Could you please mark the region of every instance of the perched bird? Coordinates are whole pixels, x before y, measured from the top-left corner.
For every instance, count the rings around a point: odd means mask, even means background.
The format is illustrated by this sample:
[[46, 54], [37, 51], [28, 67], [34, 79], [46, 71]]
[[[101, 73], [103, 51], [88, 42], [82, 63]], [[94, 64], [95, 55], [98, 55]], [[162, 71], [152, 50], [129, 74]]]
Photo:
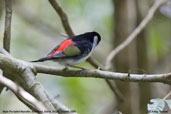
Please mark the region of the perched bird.
[[100, 35], [96, 32], [88, 32], [86, 33], [71, 37], [69, 39], [65, 40], [59, 45], [54, 48], [47, 56], [31, 62], [43, 62], [49, 60], [51, 60], [59, 63], [65, 66], [66, 69], [67, 67], [68, 66], [78, 68], [79, 68], [83, 69], [80, 67], [75, 66], [75, 65], [80, 63], [86, 60], [91, 54], [94, 49], [99, 43], [101, 39]]

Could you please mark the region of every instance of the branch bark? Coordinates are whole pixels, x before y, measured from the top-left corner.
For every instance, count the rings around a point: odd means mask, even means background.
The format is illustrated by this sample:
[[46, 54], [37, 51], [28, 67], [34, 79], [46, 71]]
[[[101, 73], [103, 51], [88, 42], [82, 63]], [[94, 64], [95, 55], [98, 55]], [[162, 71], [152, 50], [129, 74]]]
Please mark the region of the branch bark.
[[117, 47], [112, 51], [111, 52], [108, 56], [105, 63], [105, 69], [109, 70], [111, 68], [112, 64], [111, 64], [113, 59], [114, 59], [116, 55], [131, 43], [137, 36], [146, 26], [152, 19], [154, 15], [154, 14], [160, 6], [168, 1], [169, 0], [157, 0], [149, 10], [146, 16], [145, 17], [134, 31], [128, 36], [124, 42], [123, 42]]
[[[12, 12], [12, 0], [4, 0], [5, 6], [5, 22], [4, 33], [3, 44], [3, 48], [10, 53], [10, 47], [11, 33], [11, 26]], [[0, 93], [1, 93], [4, 87], [5, 86], [0, 84]]]
[[[160, 82], [168, 84], [171, 84], [171, 71], [170, 73], [160, 74], [138, 74], [122, 73], [105, 71], [97, 70], [65, 70], [54, 67], [52, 67], [41, 65], [29, 63], [24, 61], [18, 60], [14, 58], [6, 56], [7, 55], [0, 54], [0, 67], [3, 71], [9, 70], [14, 74], [15, 73], [21, 73], [21, 71], [23, 75], [23, 68], [30, 68], [31, 71], [26, 71], [29, 72], [33, 71], [35, 74], [38, 73], [50, 74], [65, 77], [83, 77], [100, 78], [105, 79], [118, 80], [130, 82]], [[34, 85], [32, 84], [29, 85], [30, 81], [28, 79], [29, 75], [26, 73], [28, 75], [27, 77], [23, 76], [22, 78], [27, 78], [27, 80], [25, 80], [25, 82], [29, 88], [33, 88], [32, 87]], [[30, 77], [33, 78], [33, 79], [30, 80], [34, 80], [34, 78], [35, 77]], [[32, 73], [31, 75], [33, 75]], [[36, 84], [35, 82], [34, 84]], [[30, 86], [31, 85], [32, 85], [31, 87]]]
[[[35, 75], [36, 72], [35, 71], [33, 64], [24, 61], [18, 60], [16, 59], [11, 56], [0, 53], [0, 68], [4, 73], [6, 77], [12, 80], [20, 85], [27, 91], [31, 94], [41, 102], [43, 103], [48, 110], [56, 110], [69, 111], [71, 110], [59, 102], [55, 99], [49, 99], [52, 98], [52, 97], [48, 95], [48, 94], [41, 84], [36, 80]], [[4, 50], [4, 51], [0, 51], [2, 52], [6, 51]], [[0, 49], [1, 50], [3, 50], [4, 49]], [[21, 99], [20, 100], [23, 102]], [[74, 114], [76, 114], [75, 112]]]
[[12, 81], [5, 77], [0, 75], [0, 83], [9, 88], [18, 98], [23, 100], [24, 102], [28, 102], [24, 104], [29, 105], [29, 107], [35, 111], [42, 112], [42, 114], [44, 114], [43, 110], [44, 111], [47, 110], [42, 103], [37, 100], [37, 99], [27, 92], [21, 87]]
[[170, 73], [162, 74], [137, 74], [123, 73], [113, 72], [97, 70], [64, 70], [53, 67], [49, 67], [41, 65], [34, 64], [33, 66], [34, 66], [37, 73], [42, 73], [55, 75], [65, 77], [88, 77], [108, 79], [114, 80], [118, 80], [130, 82], [160, 82], [168, 84], [171, 84], [171, 71]]
[[10, 51], [10, 47], [11, 33], [11, 26], [12, 12], [12, 0], [4, 0], [5, 4], [5, 9], [6, 13], [5, 20], [5, 27], [4, 34], [3, 45], [4, 49], [8, 51], [9, 53]]

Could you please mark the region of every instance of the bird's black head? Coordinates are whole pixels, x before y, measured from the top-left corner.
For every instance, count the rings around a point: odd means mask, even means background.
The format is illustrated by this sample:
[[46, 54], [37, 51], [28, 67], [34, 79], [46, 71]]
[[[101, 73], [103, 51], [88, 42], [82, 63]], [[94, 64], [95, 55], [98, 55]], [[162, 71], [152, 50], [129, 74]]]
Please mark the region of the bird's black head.
[[96, 37], [97, 39], [97, 46], [101, 40], [101, 39], [100, 35], [96, 32], [92, 31], [94, 32], [88, 32], [84, 34], [88, 36], [87, 39], [89, 39], [93, 44], [95, 40]]
[[94, 32], [87, 32], [83, 34], [76, 36], [72, 37], [71, 39], [74, 41], [84, 40], [88, 40], [93, 43], [97, 42], [95, 43], [98, 43], [95, 45], [98, 45], [101, 40], [101, 38], [99, 34], [97, 32], [93, 31]]

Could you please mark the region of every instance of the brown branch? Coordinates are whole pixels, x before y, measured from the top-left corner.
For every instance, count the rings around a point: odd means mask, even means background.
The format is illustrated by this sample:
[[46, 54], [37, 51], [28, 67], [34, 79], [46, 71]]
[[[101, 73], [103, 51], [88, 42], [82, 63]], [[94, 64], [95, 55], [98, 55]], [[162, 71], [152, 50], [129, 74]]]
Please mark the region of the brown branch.
[[[97, 70], [65, 70], [54, 67], [45, 66], [43, 65], [33, 64], [23, 61], [15, 59], [16, 58], [5, 56], [7, 55], [0, 54], [0, 67], [2, 70], [3, 71], [11, 71], [10, 73], [14, 75], [14, 73], [18, 73], [21, 75], [22, 72], [22, 79], [19, 79], [23, 81], [24, 80], [28, 83], [25, 83], [29, 85], [26, 85], [23, 87], [27, 86], [31, 87], [38, 82], [32, 82], [30, 81], [35, 81], [34, 76], [32, 77], [29, 76], [34, 74], [31, 73], [33, 70], [36, 75], [36, 73], [40, 73], [56, 75], [64, 77], [83, 77], [100, 78], [105, 79], [118, 80], [130, 82], [160, 82], [168, 84], [171, 84], [171, 71], [170, 73], [162, 74], [136, 74], [122, 73], [105, 71]], [[12, 78], [16, 78], [16, 76], [15, 76]], [[27, 82], [27, 81], [29, 81], [31, 82]], [[27, 78], [26, 80], [24, 79]], [[41, 87], [40, 89], [42, 89]]]
[[105, 64], [105, 69], [109, 70], [111, 68], [112, 64], [111, 64], [113, 59], [114, 59], [116, 55], [131, 43], [136, 37], [147, 25], [152, 19], [154, 15], [154, 14], [160, 6], [168, 1], [169, 0], [157, 0], [149, 10], [146, 16], [145, 17], [134, 31], [128, 36], [124, 42], [123, 42], [110, 53], [107, 58]]
[[116, 96], [117, 99], [121, 102], [123, 102], [125, 100], [124, 96], [121, 92], [117, 87], [116, 83], [112, 81], [111, 83], [111, 81], [106, 79], [107, 80], [105, 80], [108, 85], [113, 92]]
[[[107, 84], [114, 94], [119, 101], [122, 102], [124, 101], [124, 96], [117, 87], [117, 86], [114, 81], [111, 81], [107, 79], [105, 79], [105, 80]], [[98, 64], [96, 60], [95, 60], [91, 57], [89, 57], [87, 61], [95, 68], [99, 69], [104, 71], [105, 69], [99, 64]]]
[[9, 53], [10, 51], [10, 46], [11, 32], [11, 26], [12, 12], [12, 0], [4, 0], [5, 2], [5, 9], [6, 13], [5, 20], [5, 27], [4, 34], [3, 45], [4, 49], [8, 51]]
[[[3, 48], [10, 53], [10, 47], [11, 33], [11, 26], [12, 12], [12, 0], [4, 0], [5, 6], [5, 14], [6, 12], [5, 17], [5, 22], [4, 33], [3, 44]], [[4, 87], [4, 86], [0, 84], [0, 93], [1, 93]]]
[[[152, 74], [154, 75], [138, 74], [121, 73], [105, 71], [97, 70], [65, 70], [54, 67], [52, 67], [41, 65], [29, 63], [24, 61], [20, 60], [14, 58], [0, 53], [0, 67], [4, 73], [5, 72], [10, 71], [10, 73], [14, 79], [19, 81], [25, 81], [21, 83], [24, 88], [30, 92], [37, 98], [42, 102], [46, 100], [52, 98], [45, 94], [44, 93], [45, 91], [40, 84], [41, 83], [35, 82], [35, 77], [33, 76], [37, 73], [41, 73], [50, 74], [58, 76], [67, 77], [81, 77], [98, 78], [116, 80], [118, 80], [130, 82], [160, 82], [168, 84], [171, 84], [171, 71], [170, 73], [162, 74]], [[55, 102], [55, 98], [54, 100], [50, 100], [43, 105], [48, 106], [52, 104], [54, 107], [55, 103], [57, 106], [55, 107], [61, 110], [65, 110], [69, 111], [70, 110], [63, 105], [57, 102]], [[16, 77], [19, 75], [21, 77]], [[34, 71], [34, 75], [33, 73]]]
[[2, 84], [10, 89], [17, 97], [21, 99], [25, 102], [27, 102], [26, 105], [29, 105], [30, 108], [36, 110], [34, 111], [44, 112], [42, 111], [47, 110], [42, 103], [37, 100], [37, 99], [27, 92], [21, 87], [12, 81], [5, 77], [0, 75], [0, 84]]
[[[116, 97], [120, 102], [123, 102], [124, 100], [124, 96], [121, 92], [117, 87], [117, 86], [114, 81], [111, 81], [107, 79], [105, 79], [106, 82], [108, 86], [112, 91]], [[89, 57], [87, 61], [95, 68], [98, 69], [105, 71], [105, 69], [98, 63], [97, 63], [96, 59], [95, 61], [92, 57]]]
[[99, 78], [115, 80], [117, 80], [129, 82], [160, 82], [168, 84], [171, 84], [171, 71], [170, 73], [162, 74], [135, 74], [123, 73], [113, 72], [97, 70], [64, 70], [54, 67], [52, 67], [34, 64], [35, 69], [37, 73], [42, 73], [55, 75], [65, 77], [84, 77]]
[[61, 20], [66, 33], [69, 35], [67, 36], [71, 36], [69, 37], [74, 36], [74, 34], [69, 23], [69, 22], [68, 18], [66, 14], [58, 3], [58, 2], [55, 1], [57, 0], [49, 0], [50, 3], [55, 10], [59, 16]]

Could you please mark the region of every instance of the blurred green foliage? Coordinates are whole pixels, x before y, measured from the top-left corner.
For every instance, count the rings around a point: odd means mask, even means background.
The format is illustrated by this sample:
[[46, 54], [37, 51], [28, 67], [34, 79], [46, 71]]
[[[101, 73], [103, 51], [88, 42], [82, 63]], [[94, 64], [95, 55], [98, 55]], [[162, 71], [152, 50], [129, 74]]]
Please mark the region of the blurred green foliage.
[[171, 52], [169, 48], [171, 44], [167, 41], [171, 40], [171, 20], [169, 20], [169, 19], [165, 17], [160, 15], [160, 16], [152, 21], [150, 25], [149, 34], [149, 36], [150, 40], [149, 38], [150, 43], [149, 43], [150, 48], [149, 48], [154, 55], [155, 53], [155, 56], [159, 56], [160, 57], [165, 56], [170, 52]]

